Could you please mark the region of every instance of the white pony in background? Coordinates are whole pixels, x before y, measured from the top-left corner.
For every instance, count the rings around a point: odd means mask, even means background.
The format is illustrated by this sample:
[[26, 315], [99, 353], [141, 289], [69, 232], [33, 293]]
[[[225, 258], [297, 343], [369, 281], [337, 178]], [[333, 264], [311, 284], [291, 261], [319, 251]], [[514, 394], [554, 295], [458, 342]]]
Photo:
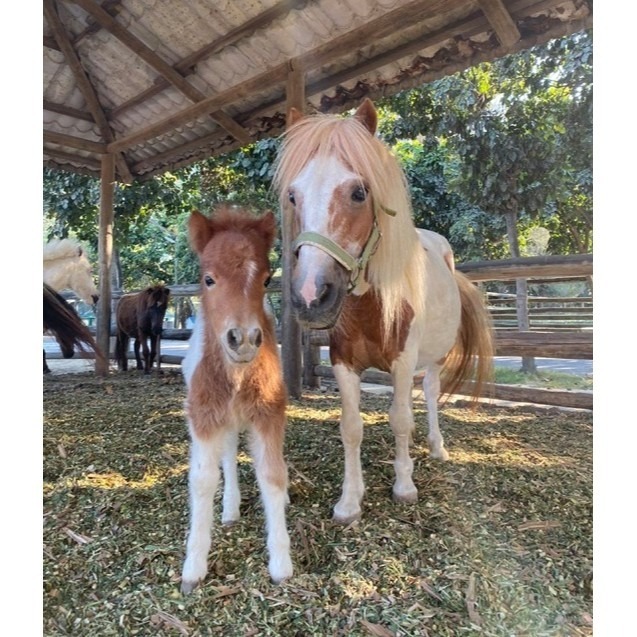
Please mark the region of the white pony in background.
[[91, 265], [83, 248], [76, 242], [70, 239], [55, 239], [45, 244], [43, 251], [43, 282], [58, 292], [65, 289], [73, 290], [87, 305], [95, 305], [99, 299], [99, 294], [93, 278]]

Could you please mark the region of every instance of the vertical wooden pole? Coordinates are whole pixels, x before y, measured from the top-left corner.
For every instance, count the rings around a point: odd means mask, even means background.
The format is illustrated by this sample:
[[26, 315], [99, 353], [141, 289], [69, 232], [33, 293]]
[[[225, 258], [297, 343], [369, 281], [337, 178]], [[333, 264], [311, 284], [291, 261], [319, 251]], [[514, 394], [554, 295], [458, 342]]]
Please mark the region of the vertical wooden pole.
[[115, 157], [113, 153], [102, 155], [101, 166], [100, 204], [98, 248], [99, 272], [99, 292], [100, 296], [98, 304], [96, 334], [96, 341], [105, 356], [104, 363], [96, 362], [96, 375], [104, 376], [108, 375], [110, 355], [110, 334], [112, 293], [111, 286], [111, 273], [113, 242], [113, 225], [114, 213], [113, 209], [115, 170]]
[[[282, 213], [281, 225], [282, 229], [282, 331], [281, 340], [283, 371], [289, 395], [294, 398], [299, 398], [302, 391], [301, 330], [292, 309], [291, 298], [291, 271], [292, 261], [291, 246], [293, 239], [293, 220]], [[287, 123], [290, 124], [290, 109], [293, 107], [302, 112], [304, 111], [305, 97], [305, 81], [303, 72], [291, 66], [287, 80]]]

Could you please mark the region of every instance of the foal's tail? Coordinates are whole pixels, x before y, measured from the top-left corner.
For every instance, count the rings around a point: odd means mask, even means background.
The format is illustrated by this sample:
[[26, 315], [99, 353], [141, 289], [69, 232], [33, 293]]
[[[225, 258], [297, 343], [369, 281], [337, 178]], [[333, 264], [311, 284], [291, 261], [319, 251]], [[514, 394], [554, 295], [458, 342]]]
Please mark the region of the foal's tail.
[[85, 352], [93, 351], [96, 357], [101, 363], [105, 363], [105, 358], [89, 329], [81, 320], [74, 308], [59, 294], [48, 285], [44, 283], [43, 300], [43, 329], [52, 333], [60, 345], [65, 357], [70, 358], [75, 348]]
[[493, 380], [493, 362], [494, 350], [492, 321], [489, 313], [484, 304], [479, 289], [463, 274], [456, 270], [454, 273], [461, 297], [461, 321], [455, 345], [446, 358], [441, 373], [441, 395], [448, 397], [459, 389], [465, 380], [474, 380], [474, 385], [471, 393], [474, 402], [481, 394], [484, 383]]

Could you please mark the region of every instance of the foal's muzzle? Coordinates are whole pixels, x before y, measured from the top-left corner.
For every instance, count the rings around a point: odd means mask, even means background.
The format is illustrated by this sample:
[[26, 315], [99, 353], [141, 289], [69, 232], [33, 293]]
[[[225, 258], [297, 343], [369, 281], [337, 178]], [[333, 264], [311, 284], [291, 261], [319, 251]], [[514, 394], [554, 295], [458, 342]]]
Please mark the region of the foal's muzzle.
[[222, 341], [224, 349], [230, 360], [236, 363], [248, 363], [252, 361], [256, 355], [263, 341], [263, 335], [262, 330], [258, 327], [246, 328], [238, 327], [234, 327], [227, 330]]

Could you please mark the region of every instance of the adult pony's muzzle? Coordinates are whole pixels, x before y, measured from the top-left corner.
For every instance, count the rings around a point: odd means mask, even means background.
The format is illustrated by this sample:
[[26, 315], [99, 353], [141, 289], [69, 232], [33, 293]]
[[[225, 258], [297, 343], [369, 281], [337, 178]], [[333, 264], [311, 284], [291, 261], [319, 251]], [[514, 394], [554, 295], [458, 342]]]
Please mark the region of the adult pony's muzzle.
[[346, 294], [350, 274], [336, 262], [332, 262], [329, 267], [318, 272], [314, 278], [308, 277], [293, 276], [291, 294], [291, 302], [297, 318], [302, 325], [311, 329], [330, 329], [335, 325], [339, 317]]

